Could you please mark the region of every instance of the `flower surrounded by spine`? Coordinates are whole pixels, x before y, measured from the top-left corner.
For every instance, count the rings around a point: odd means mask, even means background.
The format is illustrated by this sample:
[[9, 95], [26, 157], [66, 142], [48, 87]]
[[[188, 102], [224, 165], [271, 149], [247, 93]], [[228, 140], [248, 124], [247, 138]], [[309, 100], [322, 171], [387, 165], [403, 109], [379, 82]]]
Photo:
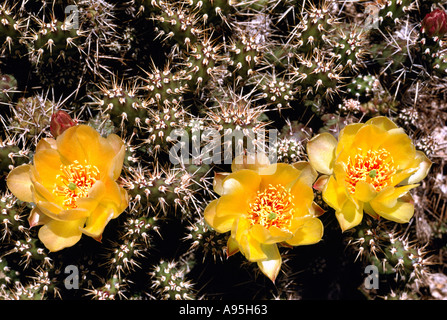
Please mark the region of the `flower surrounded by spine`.
[[310, 163], [319, 172], [323, 174], [314, 185], [322, 190], [323, 200], [335, 210], [335, 214], [342, 231], [355, 227], [362, 221], [363, 211], [375, 218], [381, 217], [399, 223], [408, 223], [414, 213], [414, 202], [409, 191], [418, 186], [418, 182], [425, 178], [431, 166], [431, 162], [422, 151], [417, 151], [409, 136], [405, 132], [389, 119], [381, 116], [373, 118], [364, 123], [351, 124], [340, 130], [338, 142], [330, 133], [323, 133], [316, 136], [307, 143], [307, 151]]
[[128, 194], [116, 181], [120, 176], [125, 154], [125, 147], [122, 139], [113, 133], [105, 138], [92, 128], [86, 125], [76, 125], [67, 129], [55, 138], [44, 138], [38, 142], [32, 164], [27, 164], [17, 167], [10, 172], [7, 178], [7, 184], [12, 193], [20, 200], [33, 203], [34, 206], [28, 219], [31, 227], [42, 225], [37, 236], [50, 251], [57, 251], [72, 246], [78, 242], [83, 234], [90, 236], [99, 241], [106, 226], [110, 220], [119, 216], [126, 208], [128, 204]]
[[307, 162], [300, 162], [293, 164], [278, 163], [270, 164], [264, 155], [255, 157], [238, 157], [233, 161], [231, 173], [220, 173], [215, 175], [214, 182], [214, 191], [221, 196], [209, 204], [206, 208], [204, 213], [205, 221], [219, 233], [231, 232], [227, 245], [228, 257], [240, 251], [249, 261], [257, 263], [261, 271], [274, 282], [280, 270], [282, 262], [278, 244], [293, 246], [314, 244], [320, 241], [323, 235], [323, 224], [317, 217], [322, 214], [322, 209], [313, 202], [313, 194], [312, 185], [317, 176], [316, 172]]

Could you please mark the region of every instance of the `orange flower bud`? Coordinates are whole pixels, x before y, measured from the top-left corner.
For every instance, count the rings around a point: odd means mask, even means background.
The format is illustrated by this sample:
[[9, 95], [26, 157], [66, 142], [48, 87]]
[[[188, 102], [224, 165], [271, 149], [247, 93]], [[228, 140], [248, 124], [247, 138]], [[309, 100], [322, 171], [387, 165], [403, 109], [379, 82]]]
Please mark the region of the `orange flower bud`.
[[55, 138], [60, 135], [67, 129], [71, 127], [76, 125], [76, 122], [71, 118], [69, 114], [64, 111], [60, 110], [58, 110], [51, 116], [50, 129], [50, 131], [54, 138]]
[[430, 37], [436, 36], [441, 37], [447, 33], [447, 12], [441, 9], [436, 9], [430, 13], [425, 16], [422, 22], [423, 31]]

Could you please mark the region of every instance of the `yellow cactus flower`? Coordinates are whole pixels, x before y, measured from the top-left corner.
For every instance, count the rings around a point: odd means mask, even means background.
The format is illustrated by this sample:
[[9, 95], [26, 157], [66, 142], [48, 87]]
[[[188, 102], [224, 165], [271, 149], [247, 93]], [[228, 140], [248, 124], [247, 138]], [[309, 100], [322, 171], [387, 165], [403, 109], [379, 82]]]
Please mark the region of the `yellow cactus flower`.
[[100, 241], [104, 229], [109, 221], [117, 217], [124, 211], [128, 204], [128, 196], [126, 191], [118, 185], [116, 181], [120, 175], [124, 159], [125, 147], [121, 138], [113, 133], [106, 138], [101, 137], [97, 131], [86, 125], [78, 125], [69, 128], [55, 139], [49, 138], [42, 139], [38, 142], [32, 164], [26, 164], [13, 169], [7, 177], [7, 184], [12, 193], [20, 200], [34, 203], [29, 219], [30, 226], [42, 225], [38, 234], [39, 238], [50, 251], [57, 251], [76, 244], [84, 233]]
[[204, 214], [205, 221], [219, 233], [231, 232], [227, 245], [227, 252], [229, 256], [239, 251], [251, 262], [257, 262], [260, 270], [274, 282], [280, 270], [282, 261], [277, 244], [284, 244], [290, 246], [307, 245], [319, 242], [323, 235], [323, 225], [317, 217], [322, 214], [322, 210], [313, 201], [313, 194], [312, 185], [317, 176], [316, 171], [306, 162], [299, 162], [292, 165], [283, 163], [271, 164], [258, 155], [256, 163], [252, 164], [247, 160], [238, 165], [238, 158], [233, 161], [232, 172], [225, 174], [216, 174], [214, 181], [214, 191], [221, 196], [206, 207]]
[[413, 199], [408, 191], [416, 187], [421, 180], [426, 177], [432, 164], [422, 151], [417, 151], [408, 135], [388, 118], [380, 116], [371, 119], [365, 123], [351, 124], [340, 130], [338, 142], [330, 133], [323, 133], [316, 136], [307, 143], [307, 151], [310, 164], [319, 172], [324, 175], [318, 179], [317, 185], [321, 186], [324, 201], [335, 210], [335, 214], [343, 231], [354, 227], [362, 221], [364, 212], [376, 218], [379, 216], [398, 223], [408, 223], [414, 213]]

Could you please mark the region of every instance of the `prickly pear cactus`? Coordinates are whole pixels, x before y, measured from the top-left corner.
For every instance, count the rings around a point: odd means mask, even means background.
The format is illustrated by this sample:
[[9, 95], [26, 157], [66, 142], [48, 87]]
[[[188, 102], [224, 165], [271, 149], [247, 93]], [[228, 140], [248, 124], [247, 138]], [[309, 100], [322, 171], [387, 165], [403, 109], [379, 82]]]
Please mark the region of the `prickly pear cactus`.
[[[360, 1], [244, 1], [116, 0], [0, 1], [0, 300], [86, 299], [105, 300], [340, 299], [440, 299], [446, 288], [432, 282], [446, 270], [447, 209], [447, 14], [445, 1], [396, 0], [367, 3]], [[342, 160], [346, 148], [333, 146], [351, 141], [361, 126], [380, 124], [357, 147], [358, 155]], [[263, 171], [276, 163], [278, 172], [271, 177]], [[253, 154], [269, 156], [251, 164]], [[396, 135], [383, 142], [379, 132]], [[337, 206], [344, 196], [354, 204]], [[414, 156], [401, 162], [398, 152]], [[378, 150], [363, 150], [367, 144], [376, 146]]]

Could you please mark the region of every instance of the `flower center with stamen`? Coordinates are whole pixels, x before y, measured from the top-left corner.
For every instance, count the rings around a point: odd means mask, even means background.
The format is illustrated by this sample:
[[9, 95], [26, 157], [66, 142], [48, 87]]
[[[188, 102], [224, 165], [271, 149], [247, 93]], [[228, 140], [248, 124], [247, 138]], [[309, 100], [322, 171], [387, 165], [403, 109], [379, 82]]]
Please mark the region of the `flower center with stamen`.
[[88, 197], [88, 192], [95, 182], [100, 179], [99, 169], [95, 166], [89, 165], [81, 165], [78, 161], [74, 161], [74, 163], [67, 166], [61, 164], [61, 173], [56, 177], [57, 181], [53, 191], [55, 195], [63, 197], [63, 205], [70, 208], [77, 208], [76, 201], [81, 198]]
[[287, 230], [290, 226], [294, 211], [293, 199], [293, 195], [281, 185], [274, 186], [270, 185], [262, 192], [258, 191], [255, 200], [249, 205], [250, 207], [248, 214], [248, 218], [251, 224], [252, 225], [259, 224], [268, 229], [273, 226], [275, 226], [281, 229]]
[[377, 150], [379, 151], [369, 150], [364, 154], [360, 149], [358, 154], [356, 154], [354, 158], [349, 157], [346, 165], [345, 163], [346, 180], [349, 191], [352, 195], [355, 191], [356, 186], [359, 181], [364, 181], [371, 184], [377, 192], [390, 185], [392, 176], [396, 173], [396, 169], [394, 165], [394, 161], [389, 152], [384, 149]]

